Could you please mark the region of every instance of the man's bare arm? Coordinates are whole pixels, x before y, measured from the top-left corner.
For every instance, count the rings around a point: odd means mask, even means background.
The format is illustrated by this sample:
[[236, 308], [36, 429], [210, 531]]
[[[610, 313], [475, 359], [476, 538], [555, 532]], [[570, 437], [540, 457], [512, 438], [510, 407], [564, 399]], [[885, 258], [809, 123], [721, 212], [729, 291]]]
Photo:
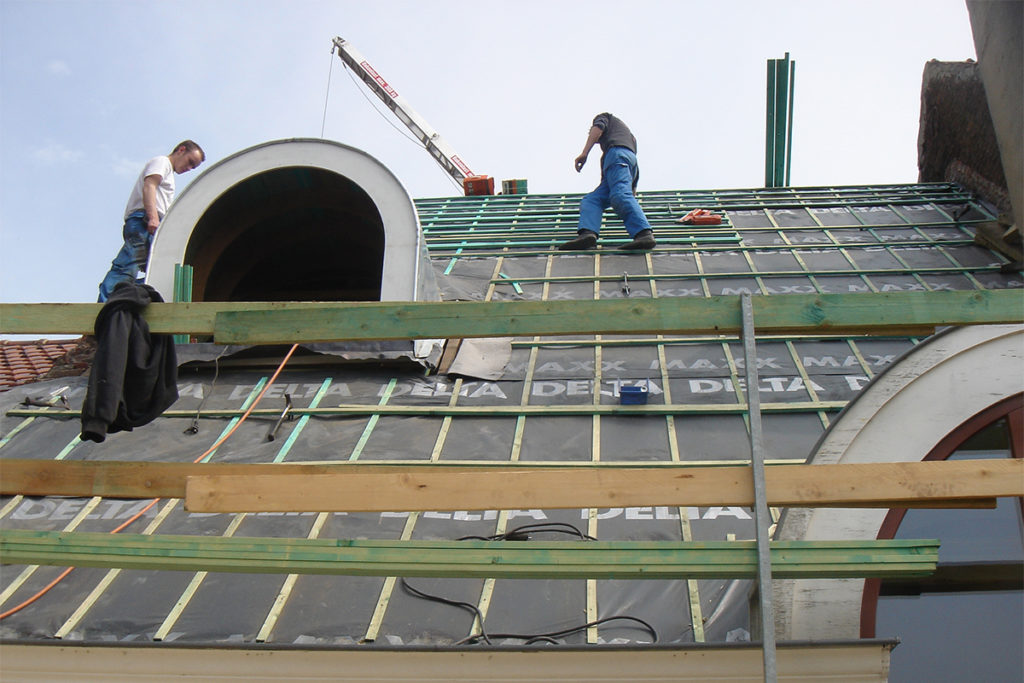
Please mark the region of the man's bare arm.
[[145, 177], [143, 188], [143, 205], [146, 215], [148, 232], [154, 235], [160, 224], [160, 219], [156, 205], [156, 197], [157, 189], [162, 179], [159, 174], [154, 174]]
[[586, 162], [592, 148], [600, 138], [604, 130], [597, 126], [592, 126], [589, 132], [588, 137], [582, 152], [575, 160], [575, 167], [577, 172], [580, 172]]

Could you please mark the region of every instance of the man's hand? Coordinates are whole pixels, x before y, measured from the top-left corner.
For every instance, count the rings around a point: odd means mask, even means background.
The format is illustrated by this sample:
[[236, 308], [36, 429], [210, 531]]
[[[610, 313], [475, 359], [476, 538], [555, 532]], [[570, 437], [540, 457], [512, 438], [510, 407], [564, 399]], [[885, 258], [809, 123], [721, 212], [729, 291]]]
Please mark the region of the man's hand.
[[589, 154], [592, 148], [598, 141], [603, 133], [603, 129], [597, 126], [592, 126], [588, 134], [588, 137], [581, 153], [575, 160], [575, 168], [577, 172], [580, 172], [587, 160]]
[[160, 221], [158, 217], [154, 215], [147, 215], [147, 229], [150, 234], [155, 234], [160, 224]]

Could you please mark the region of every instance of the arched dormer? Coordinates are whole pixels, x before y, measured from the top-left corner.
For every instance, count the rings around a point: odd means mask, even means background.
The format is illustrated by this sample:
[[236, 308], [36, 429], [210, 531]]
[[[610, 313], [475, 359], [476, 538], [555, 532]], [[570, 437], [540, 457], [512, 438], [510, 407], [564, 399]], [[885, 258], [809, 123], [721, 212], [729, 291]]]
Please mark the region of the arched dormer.
[[317, 139], [293, 139], [265, 143], [242, 151], [213, 164], [180, 193], [166, 215], [152, 246], [147, 282], [170, 299], [174, 288], [175, 264], [192, 266], [192, 301], [414, 301], [440, 298], [430, 269], [414, 204], [397, 178], [377, 160], [362, 151], [340, 143]]

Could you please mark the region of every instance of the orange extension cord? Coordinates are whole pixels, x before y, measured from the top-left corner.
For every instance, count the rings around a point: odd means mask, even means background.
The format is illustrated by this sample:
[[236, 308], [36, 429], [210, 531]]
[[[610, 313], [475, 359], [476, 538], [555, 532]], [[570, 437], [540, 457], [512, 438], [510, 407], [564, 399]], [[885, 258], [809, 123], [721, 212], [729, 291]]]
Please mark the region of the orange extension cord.
[[[299, 344], [294, 344], [285, 356], [269, 381], [232, 429], [192, 462], [197, 464], [221, 445], [237, 430], [250, 414], [279, 375]], [[0, 620], [5, 619], [37, 601], [73, 571], [75, 567], [68, 567], [60, 575], [34, 595], [20, 604], [0, 614]], [[157, 498], [152, 500], [149, 504], [109, 533], [116, 534], [137, 520], [156, 505], [161, 499]]]

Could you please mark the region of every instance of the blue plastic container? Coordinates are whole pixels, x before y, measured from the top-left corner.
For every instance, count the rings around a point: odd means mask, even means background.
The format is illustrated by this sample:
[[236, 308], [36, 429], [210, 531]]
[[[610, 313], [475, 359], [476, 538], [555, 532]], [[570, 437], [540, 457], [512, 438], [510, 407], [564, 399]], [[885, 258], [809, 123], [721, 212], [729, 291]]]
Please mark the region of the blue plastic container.
[[619, 388], [620, 400], [620, 404], [625, 405], [637, 405], [646, 404], [648, 397], [648, 386], [622, 386]]

